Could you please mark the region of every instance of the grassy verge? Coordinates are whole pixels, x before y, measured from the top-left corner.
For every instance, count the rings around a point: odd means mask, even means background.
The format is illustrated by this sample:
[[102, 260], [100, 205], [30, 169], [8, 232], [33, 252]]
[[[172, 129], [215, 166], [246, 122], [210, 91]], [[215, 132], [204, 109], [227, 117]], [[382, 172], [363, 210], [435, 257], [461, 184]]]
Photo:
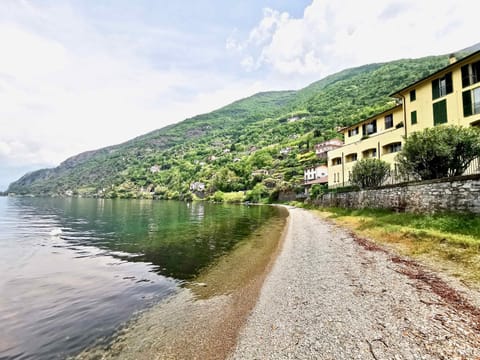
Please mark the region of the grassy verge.
[[447, 213], [430, 215], [426, 214], [398, 213], [386, 210], [368, 209], [357, 210], [349, 209], [329, 208], [314, 210], [320, 215], [331, 219], [340, 224], [349, 228], [359, 235], [367, 237], [379, 243], [393, 248], [402, 254], [410, 256], [419, 260], [438, 270], [446, 272], [477, 287], [480, 287], [480, 216], [471, 214], [461, 214]]

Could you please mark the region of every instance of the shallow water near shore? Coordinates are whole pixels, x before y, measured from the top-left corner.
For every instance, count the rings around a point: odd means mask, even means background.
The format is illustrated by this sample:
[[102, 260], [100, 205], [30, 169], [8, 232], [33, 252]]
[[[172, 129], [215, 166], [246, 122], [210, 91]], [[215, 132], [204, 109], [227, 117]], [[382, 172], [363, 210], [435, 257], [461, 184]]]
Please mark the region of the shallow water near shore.
[[[233, 261], [242, 257], [228, 255], [244, 251], [261, 239], [267, 228], [284, 216], [278, 208], [264, 206], [252, 206], [216, 205], [205, 203], [186, 204], [177, 202], [126, 200], [7, 198], [0, 198], [0, 324], [0, 359], [61, 359], [74, 355], [87, 348], [109, 343], [113, 335], [139, 313], [159, 303], [182, 297], [185, 291], [192, 293], [192, 301], [232, 292], [232, 282], [248, 280], [250, 273], [228, 279], [218, 275], [209, 277], [205, 274], [215, 274], [215, 269], [232, 264], [237, 268], [242, 265]], [[204, 287], [195, 283], [206, 279], [211, 283]]]

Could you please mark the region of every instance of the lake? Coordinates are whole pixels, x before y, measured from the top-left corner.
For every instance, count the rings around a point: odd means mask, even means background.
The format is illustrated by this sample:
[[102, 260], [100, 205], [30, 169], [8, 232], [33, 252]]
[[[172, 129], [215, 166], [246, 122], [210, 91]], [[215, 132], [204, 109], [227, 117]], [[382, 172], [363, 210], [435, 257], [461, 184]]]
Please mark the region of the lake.
[[219, 205], [202, 202], [186, 203], [169, 201], [38, 198], [0, 197], [0, 359], [62, 359], [98, 344], [107, 343], [116, 332], [138, 313], [172, 296], [196, 278], [201, 272], [244, 241], [248, 241], [251, 234], [282, 216], [278, 208], [267, 206]]

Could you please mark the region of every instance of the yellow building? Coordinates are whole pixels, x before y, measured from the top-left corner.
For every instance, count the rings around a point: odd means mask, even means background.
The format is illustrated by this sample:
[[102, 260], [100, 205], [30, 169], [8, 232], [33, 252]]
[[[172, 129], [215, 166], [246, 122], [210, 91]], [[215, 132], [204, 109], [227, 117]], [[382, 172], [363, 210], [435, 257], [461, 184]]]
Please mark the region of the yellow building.
[[480, 50], [458, 61], [451, 57], [449, 65], [392, 94], [393, 97], [399, 100], [400, 105], [351, 126], [341, 129], [344, 136], [344, 146], [328, 152], [328, 161], [329, 187], [348, 186], [351, 171], [357, 160], [369, 157], [375, 157], [392, 164], [392, 171], [396, 170], [394, 158], [396, 154], [400, 150], [405, 138], [413, 132], [422, 130], [426, 128], [444, 124], [467, 126], [480, 126]]

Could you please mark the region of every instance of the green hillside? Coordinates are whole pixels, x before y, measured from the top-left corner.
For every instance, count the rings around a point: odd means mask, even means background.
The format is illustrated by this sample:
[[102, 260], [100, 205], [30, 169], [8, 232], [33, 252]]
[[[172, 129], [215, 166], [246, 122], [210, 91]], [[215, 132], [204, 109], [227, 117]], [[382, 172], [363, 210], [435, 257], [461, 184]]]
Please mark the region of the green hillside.
[[[388, 94], [448, 64], [448, 56], [438, 56], [418, 59], [408, 59], [378, 64], [372, 64], [339, 72], [297, 91], [285, 91], [260, 93], [233, 103], [210, 113], [200, 115], [149, 133], [121, 144], [83, 153], [66, 160], [56, 168], [39, 170], [25, 175], [10, 185], [8, 191], [20, 194], [51, 195], [77, 194], [84, 196], [119, 197], [130, 198], [146, 197], [177, 199], [191, 198], [190, 183], [201, 182], [207, 187], [204, 193], [207, 197], [218, 191], [229, 192], [254, 189], [253, 194], [265, 196], [273, 196], [280, 191], [290, 190], [299, 191], [302, 181], [304, 167], [317, 162], [313, 149], [315, 143], [339, 136], [335, 129], [358, 121], [394, 105]], [[257, 170], [267, 170], [269, 174], [253, 174]], [[288, 153], [279, 151], [288, 148]]]

